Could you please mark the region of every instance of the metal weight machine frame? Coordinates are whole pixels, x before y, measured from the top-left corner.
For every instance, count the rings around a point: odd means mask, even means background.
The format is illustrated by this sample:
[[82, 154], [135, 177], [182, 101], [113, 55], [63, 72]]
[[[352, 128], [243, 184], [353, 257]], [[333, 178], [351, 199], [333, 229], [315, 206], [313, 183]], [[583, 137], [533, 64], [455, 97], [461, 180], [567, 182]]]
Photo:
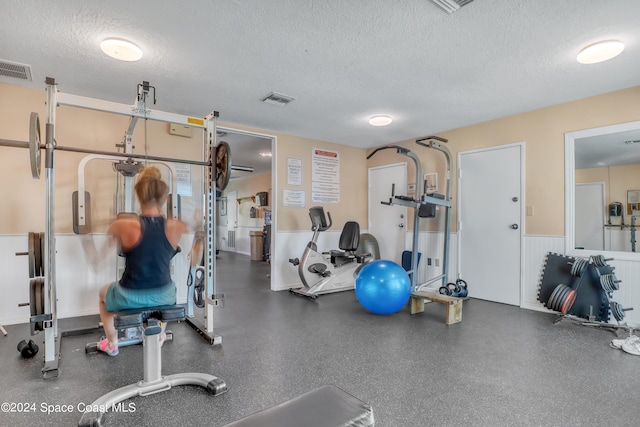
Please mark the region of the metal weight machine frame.
[[[382, 204], [391, 205], [395, 204], [413, 208], [414, 214], [412, 256], [412, 266], [409, 272], [411, 279], [411, 291], [415, 292], [442, 279], [442, 286], [447, 286], [448, 280], [451, 210], [451, 155], [449, 149], [440, 143], [445, 143], [449, 141], [434, 135], [421, 138], [417, 138], [415, 142], [419, 145], [442, 152], [445, 156], [447, 162], [446, 181], [446, 193], [445, 198], [441, 199], [427, 195], [423, 181], [421, 165], [418, 156], [407, 148], [396, 145], [390, 145], [378, 148], [368, 155], [368, 160], [378, 152], [387, 149], [395, 149], [397, 153], [411, 158], [415, 164], [416, 176], [416, 193], [421, 195], [419, 199], [407, 196], [395, 196], [395, 186], [392, 184], [392, 194], [387, 202], [381, 201]], [[443, 263], [443, 273], [420, 284], [416, 284], [418, 257], [419, 223], [420, 219], [419, 212], [420, 206], [427, 204], [441, 206], [446, 209]]]
[[[216, 221], [215, 216], [216, 196], [215, 145], [217, 112], [211, 112], [203, 119], [147, 109], [144, 96], [139, 93], [134, 105], [121, 104], [58, 92], [55, 78], [47, 77], [45, 81], [46, 85], [46, 103], [47, 107], [45, 137], [45, 144], [40, 144], [40, 127], [37, 114], [32, 113], [29, 142], [13, 141], [0, 139], [0, 146], [27, 148], [31, 151], [31, 167], [33, 178], [40, 178], [40, 150], [45, 149], [45, 181], [46, 198], [45, 214], [46, 220], [43, 258], [44, 280], [44, 313], [30, 318], [31, 324], [42, 322], [45, 346], [42, 374], [44, 379], [55, 378], [58, 374], [61, 338], [65, 336], [78, 334], [77, 330], [60, 333], [58, 326], [56, 286], [54, 207], [55, 203], [55, 181], [54, 150], [86, 153], [118, 158], [155, 160], [208, 166], [205, 182], [204, 205], [204, 213], [207, 257], [205, 257], [206, 283], [206, 325], [198, 326], [188, 318], [186, 322], [191, 325], [203, 336], [210, 336], [215, 343], [221, 343], [221, 337], [214, 335], [213, 310], [214, 306], [222, 306], [223, 296], [215, 293], [215, 281]], [[62, 105], [77, 107], [129, 116], [131, 120], [126, 143], [130, 144], [132, 130], [136, 120], [142, 118], [200, 128], [204, 130], [203, 157], [209, 161], [199, 161], [153, 156], [143, 154], [123, 153], [58, 146], [55, 138], [56, 108]], [[79, 217], [84, 218], [85, 204], [82, 200], [82, 206], [78, 206]], [[148, 81], [142, 83], [143, 92], [147, 92], [149, 87]], [[78, 194], [84, 199], [84, 191]]]

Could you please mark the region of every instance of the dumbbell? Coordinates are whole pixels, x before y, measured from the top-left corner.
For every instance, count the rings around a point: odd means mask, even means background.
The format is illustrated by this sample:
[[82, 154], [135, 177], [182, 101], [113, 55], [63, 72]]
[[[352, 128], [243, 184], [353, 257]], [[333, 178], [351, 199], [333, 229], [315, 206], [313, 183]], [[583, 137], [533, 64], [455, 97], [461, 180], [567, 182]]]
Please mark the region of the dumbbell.
[[28, 344], [24, 339], [17, 344], [17, 350], [21, 353], [22, 357], [27, 359], [31, 358], [37, 354], [39, 350], [38, 346], [34, 342], [33, 340], [29, 340]]

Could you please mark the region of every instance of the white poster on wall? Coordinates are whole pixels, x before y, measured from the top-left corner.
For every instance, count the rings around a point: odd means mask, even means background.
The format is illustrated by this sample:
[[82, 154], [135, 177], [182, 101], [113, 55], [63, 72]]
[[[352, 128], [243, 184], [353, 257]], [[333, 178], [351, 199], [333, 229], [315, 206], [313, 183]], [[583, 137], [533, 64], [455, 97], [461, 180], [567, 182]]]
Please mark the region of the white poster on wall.
[[292, 158], [288, 157], [287, 160], [287, 185], [302, 185], [302, 160], [297, 158]]
[[306, 194], [304, 190], [291, 190], [283, 189], [283, 207], [297, 207], [304, 208], [306, 205]]
[[312, 201], [326, 203], [339, 203], [340, 199], [340, 161], [339, 152], [315, 148], [312, 148]]
[[179, 195], [188, 197], [192, 196], [191, 181], [191, 166], [188, 164], [173, 164], [176, 170], [177, 176], [175, 179], [177, 180], [177, 191]]

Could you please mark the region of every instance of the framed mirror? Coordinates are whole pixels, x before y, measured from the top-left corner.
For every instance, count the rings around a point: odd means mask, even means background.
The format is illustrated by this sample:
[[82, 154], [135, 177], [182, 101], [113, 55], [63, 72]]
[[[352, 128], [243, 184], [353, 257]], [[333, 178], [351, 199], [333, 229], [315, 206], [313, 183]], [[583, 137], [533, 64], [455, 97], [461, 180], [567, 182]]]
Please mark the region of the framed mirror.
[[596, 254], [608, 255], [617, 259], [640, 260], [640, 121], [565, 133], [565, 250], [570, 256], [585, 256]]

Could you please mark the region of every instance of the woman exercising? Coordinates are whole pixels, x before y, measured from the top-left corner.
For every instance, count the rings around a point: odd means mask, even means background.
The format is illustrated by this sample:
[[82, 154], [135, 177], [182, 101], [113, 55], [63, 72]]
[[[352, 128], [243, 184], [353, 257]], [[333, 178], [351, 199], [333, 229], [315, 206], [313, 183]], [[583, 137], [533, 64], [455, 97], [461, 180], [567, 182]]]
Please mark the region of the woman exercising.
[[178, 251], [177, 247], [183, 233], [187, 231], [186, 225], [181, 221], [166, 219], [162, 216], [161, 207], [165, 203], [168, 193], [168, 186], [162, 179], [159, 170], [154, 166], [143, 169], [139, 176], [135, 189], [141, 208], [141, 216], [131, 215], [116, 219], [108, 230], [108, 235], [115, 237], [120, 244], [125, 258], [125, 270], [120, 280], [104, 286], [99, 294], [100, 317], [107, 337], [98, 343], [98, 349], [111, 356], [118, 355], [118, 340], [117, 331], [114, 326], [113, 312], [123, 310], [176, 304], [176, 289], [170, 275], [170, 261]]

